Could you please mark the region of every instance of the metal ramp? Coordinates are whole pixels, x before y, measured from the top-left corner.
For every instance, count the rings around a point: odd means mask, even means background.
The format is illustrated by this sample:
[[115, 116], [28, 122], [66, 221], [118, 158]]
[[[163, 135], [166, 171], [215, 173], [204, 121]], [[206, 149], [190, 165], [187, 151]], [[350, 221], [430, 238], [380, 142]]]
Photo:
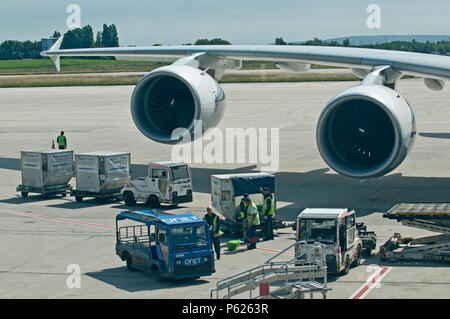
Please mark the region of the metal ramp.
[[[318, 243], [315, 244], [312, 254], [305, 254], [306, 258], [298, 259], [297, 256], [287, 261], [276, 261], [277, 258], [282, 255], [288, 250], [295, 246], [295, 252], [300, 251], [302, 245], [306, 245], [305, 241], [294, 243], [277, 254], [261, 265], [221, 280], [216, 283], [216, 288], [212, 289], [210, 293], [210, 298], [221, 298], [228, 299], [248, 291], [250, 299], [273, 299], [304, 298], [306, 293], [310, 293], [312, 298], [314, 293], [320, 292], [325, 300], [327, 291], [331, 289], [327, 287], [327, 269], [325, 259], [325, 245]], [[323, 278], [323, 282], [317, 282], [318, 278]], [[274, 288], [277, 283], [280, 287]], [[259, 293], [255, 292], [259, 287]]]
[[380, 255], [383, 260], [427, 260], [450, 261], [450, 203], [434, 203], [401, 203], [396, 205], [387, 213], [382, 216], [386, 218], [395, 219], [403, 224], [403, 225], [416, 228], [439, 233], [440, 234], [418, 238], [403, 238], [399, 233], [395, 233], [384, 245], [380, 247]]

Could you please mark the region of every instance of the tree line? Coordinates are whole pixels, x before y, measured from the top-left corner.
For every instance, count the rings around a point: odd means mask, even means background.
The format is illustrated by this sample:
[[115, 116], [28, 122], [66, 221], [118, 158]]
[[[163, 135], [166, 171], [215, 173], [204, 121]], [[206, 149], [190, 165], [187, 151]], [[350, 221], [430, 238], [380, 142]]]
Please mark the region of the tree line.
[[[357, 46], [351, 46], [353, 47], [357, 47], [389, 50], [404, 51], [422, 53], [436, 54], [445, 55], [450, 55], [450, 41], [445, 40], [434, 42], [418, 42], [413, 39], [412, 41], [395, 41], [383, 43], [379, 43], [367, 45]], [[303, 43], [300, 45], [319, 46], [331, 46], [350, 47], [351, 45], [349, 39], [345, 39], [342, 43], [335, 41], [326, 41], [315, 38], [312, 40], [310, 40]], [[276, 39], [275, 44], [282, 45], [298, 45], [298, 43], [287, 43], [280, 37]]]
[[[61, 49], [84, 48], [107, 47], [118, 47], [119, 45], [118, 31], [114, 24], [109, 25], [103, 24], [103, 31], [98, 31], [94, 41], [94, 33], [93, 28], [89, 25], [85, 26], [82, 28], [76, 28], [68, 31], [63, 35], [63, 39], [61, 45]], [[0, 60], [29, 59], [37, 59], [41, 58], [40, 53], [42, 50], [42, 41], [24, 41], [8, 40], [0, 44]], [[58, 38], [61, 36], [61, 32], [55, 31], [51, 37]]]
[[[102, 31], [98, 31], [94, 40], [94, 31], [90, 25], [68, 31], [64, 34], [61, 49], [82, 48], [109, 47], [119, 47], [118, 31], [114, 24], [108, 26], [104, 23]], [[446, 55], [450, 55], [450, 41], [424, 42], [413, 41], [396, 41], [359, 46], [354, 46], [357, 47], [403, 51], [437, 54]], [[42, 49], [41, 41], [19, 41], [9, 40], [3, 42], [0, 46], [0, 60], [19, 59], [36, 59], [41, 58], [40, 53]], [[351, 45], [348, 38], [341, 43], [336, 41], [326, 41], [315, 38], [300, 44], [300, 45], [323, 46], [337, 46], [350, 47]], [[210, 39], [198, 39], [193, 45], [231, 45], [229, 41], [219, 38]], [[274, 40], [276, 45], [299, 45], [298, 43], [293, 43], [285, 42], [282, 37], [278, 37]], [[57, 38], [62, 35], [56, 30], [51, 37]], [[187, 43], [183, 45], [192, 45], [192, 43]]]

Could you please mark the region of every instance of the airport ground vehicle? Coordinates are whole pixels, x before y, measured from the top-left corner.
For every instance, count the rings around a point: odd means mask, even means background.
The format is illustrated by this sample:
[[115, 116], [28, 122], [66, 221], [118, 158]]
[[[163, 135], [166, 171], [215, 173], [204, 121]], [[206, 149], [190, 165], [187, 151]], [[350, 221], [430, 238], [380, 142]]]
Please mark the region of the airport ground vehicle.
[[148, 203], [152, 208], [159, 208], [161, 203], [176, 205], [181, 203], [192, 202], [192, 181], [190, 169], [188, 165], [184, 163], [180, 163], [171, 161], [148, 163], [148, 172], [147, 176], [131, 180], [125, 183], [121, 191], [122, 196], [126, 204], [131, 206], [136, 204], [136, 202], [140, 201]]
[[[352, 266], [358, 266], [364, 251], [370, 255], [370, 251], [375, 248], [376, 240], [376, 236], [374, 232], [367, 232], [363, 223], [359, 223], [359, 227], [362, 231], [358, 231], [355, 211], [346, 209], [337, 209], [307, 208], [300, 213], [297, 219], [296, 230], [296, 237], [297, 241], [306, 241], [305, 249], [307, 250], [317, 242], [325, 244], [327, 269], [329, 273], [336, 273], [347, 274]], [[296, 251], [296, 255], [300, 260], [304, 254], [300, 251]]]
[[156, 271], [161, 278], [171, 278], [175, 279], [194, 278], [211, 275], [214, 271], [214, 256], [209, 229], [206, 222], [193, 214], [173, 215], [159, 213], [155, 211], [123, 211], [116, 216], [116, 253], [126, 264], [129, 270], [137, 269], [145, 271]]
[[403, 260], [425, 260], [450, 261], [450, 203], [423, 202], [425, 203], [400, 203], [391, 208], [383, 217], [391, 219], [395, 219], [403, 225], [439, 233], [438, 235], [433, 235], [419, 238], [403, 237], [397, 232], [387, 240], [387, 242], [380, 247], [380, 253], [382, 260], [396, 261]]
[[275, 210], [275, 218], [273, 225], [274, 229], [283, 228], [287, 225], [276, 217], [276, 207], [275, 176], [271, 174], [262, 172], [263, 173], [229, 174], [211, 175], [211, 186], [212, 206], [226, 218], [221, 222], [222, 230], [233, 234], [239, 238], [243, 237], [244, 230], [243, 227], [243, 222], [240, 215], [240, 203], [244, 194], [248, 194], [253, 202], [257, 205], [260, 216], [261, 223], [258, 229], [263, 229], [264, 225], [264, 219], [261, 215], [263, 203], [263, 198], [262, 191], [264, 187], [268, 188], [273, 197]]

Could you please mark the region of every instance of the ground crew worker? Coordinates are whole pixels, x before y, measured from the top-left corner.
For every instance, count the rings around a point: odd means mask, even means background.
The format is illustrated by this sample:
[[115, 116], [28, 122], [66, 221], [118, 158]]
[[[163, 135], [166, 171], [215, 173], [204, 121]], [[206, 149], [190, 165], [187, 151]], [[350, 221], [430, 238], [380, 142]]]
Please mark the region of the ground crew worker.
[[57, 138], [57, 142], [59, 149], [66, 149], [67, 147], [67, 140], [65, 136], [64, 135], [64, 131], [61, 131], [59, 136]]
[[248, 242], [247, 233], [247, 206], [244, 199], [249, 196], [248, 194], [244, 194], [243, 198], [241, 199], [240, 206], [240, 216], [242, 220], [243, 224], [243, 238], [244, 242]]
[[247, 212], [248, 228], [247, 233], [250, 238], [250, 245], [247, 246], [248, 250], [257, 248], [256, 247], [256, 229], [258, 225], [260, 225], [259, 215], [257, 207], [255, 203], [253, 203], [249, 197], [244, 197], [244, 200], [246, 204], [247, 208]]
[[272, 240], [274, 239], [273, 230], [273, 222], [274, 208], [274, 204], [271, 193], [267, 187], [266, 186], [263, 190], [264, 202], [263, 201], [262, 213], [264, 220], [265, 218], [264, 227], [264, 234], [265, 240]]
[[212, 240], [217, 259], [218, 260], [220, 260], [220, 237], [223, 233], [220, 229], [220, 220], [218, 216], [212, 212], [211, 206], [206, 208], [207, 214], [205, 214], [203, 219], [204, 219], [207, 224], [208, 224], [210, 229], [210, 233], [212, 234]]

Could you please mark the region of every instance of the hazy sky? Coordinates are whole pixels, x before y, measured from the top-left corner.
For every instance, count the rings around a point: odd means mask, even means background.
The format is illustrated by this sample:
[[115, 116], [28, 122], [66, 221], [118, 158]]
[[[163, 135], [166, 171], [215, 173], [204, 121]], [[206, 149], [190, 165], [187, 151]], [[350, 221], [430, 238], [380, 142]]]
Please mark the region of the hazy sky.
[[[450, 34], [450, 0], [444, 0], [268, 0], [104, 0], [2, 0], [0, 15], [0, 42], [10, 39], [19, 40], [36, 40], [50, 36], [55, 29], [63, 33], [68, 30], [66, 22], [69, 15], [66, 11], [68, 4], [78, 4], [81, 9], [81, 25], [91, 24], [95, 32], [101, 30], [103, 23], [117, 25], [121, 45], [179, 44], [193, 42], [199, 38], [221, 37], [235, 44], [263, 44], [272, 43], [277, 36], [282, 36], [285, 41], [302, 41], [317, 37], [322, 39], [352, 35], [419, 34]], [[369, 15], [366, 10], [370, 4], [377, 4], [381, 10], [381, 28], [368, 29], [366, 22]]]

